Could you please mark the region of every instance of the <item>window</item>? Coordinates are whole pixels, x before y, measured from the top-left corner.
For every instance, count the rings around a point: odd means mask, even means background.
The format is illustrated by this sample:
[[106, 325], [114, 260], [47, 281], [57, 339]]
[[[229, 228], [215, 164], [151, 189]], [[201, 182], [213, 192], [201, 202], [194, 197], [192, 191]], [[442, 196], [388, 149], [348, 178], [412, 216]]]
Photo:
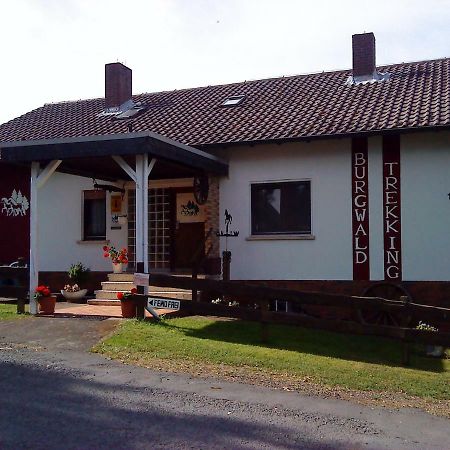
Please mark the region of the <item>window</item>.
[[240, 104], [244, 101], [245, 97], [245, 95], [234, 95], [236, 96], [231, 96], [226, 99], [222, 104], [222, 106], [236, 106]]
[[106, 195], [105, 191], [93, 190], [84, 191], [83, 196], [83, 240], [106, 240]]
[[277, 234], [311, 234], [311, 196], [310, 181], [296, 181], [292, 182], [276, 182], [252, 184], [251, 189], [251, 219], [252, 235]]

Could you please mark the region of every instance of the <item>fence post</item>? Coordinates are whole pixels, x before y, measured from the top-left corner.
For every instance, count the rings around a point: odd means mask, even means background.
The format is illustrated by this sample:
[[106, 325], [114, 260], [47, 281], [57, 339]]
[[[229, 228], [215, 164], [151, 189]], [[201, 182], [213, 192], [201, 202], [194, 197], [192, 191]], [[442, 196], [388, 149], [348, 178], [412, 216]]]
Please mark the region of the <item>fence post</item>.
[[261, 342], [267, 344], [269, 340], [269, 324], [267, 320], [267, 313], [269, 310], [269, 301], [265, 301], [261, 303]]
[[17, 314], [24, 314], [25, 312], [25, 293], [21, 293], [18, 295], [17, 302]]
[[[198, 301], [198, 292], [196, 288], [194, 289], [193, 287], [192, 292], [192, 301]], [[197, 270], [198, 269], [194, 268], [192, 274], [192, 279], [194, 282], [196, 281], [198, 277]]]
[[[136, 318], [139, 319], [144, 319], [145, 315], [144, 310], [144, 303], [140, 298], [136, 304]], [[144, 263], [142, 262], [137, 262], [136, 267], [136, 271], [139, 273], [144, 273]], [[137, 289], [137, 293], [140, 294], [145, 295], [145, 287], [143, 286], [139, 286], [138, 284]]]
[[[402, 343], [402, 365], [407, 366], [411, 365], [410, 364], [411, 345], [409, 341], [406, 341], [404, 336]], [[404, 307], [404, 315], [409, 314], [408, 308], [409, 310], [410, 297], [408, 296], [401, 296], [400, 299], [403, 303]]]

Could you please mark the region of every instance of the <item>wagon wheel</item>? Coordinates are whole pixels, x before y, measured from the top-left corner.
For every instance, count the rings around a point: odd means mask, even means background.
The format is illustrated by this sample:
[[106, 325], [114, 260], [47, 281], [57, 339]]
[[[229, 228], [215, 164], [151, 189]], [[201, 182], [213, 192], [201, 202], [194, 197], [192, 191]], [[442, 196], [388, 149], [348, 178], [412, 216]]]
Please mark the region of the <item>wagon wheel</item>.
[[196, 201], [199, 205], [204, 205], [208, 199], [209, 189], [209, 181], [207, 175], [202, 175], [194, 177], [194, 182], [193, 186], [194, 192], [194, 197]]
[[[406, 316], [400, 312], [376, 311], [362, 308], [357, 311], [359, 321], [364, 324], [379, 325], [399, 327], [400, 326], [407, 326], [411, 320], [411, 316]], [[365, 289], [362, 294], [363, 297], [377, 297], [392, 300], [401, 300], [401, 297], [406, 296], [411, 302], [412, 298], [406, 289], [400, 285], [388, 282], [380, 282], [372, 285]]]

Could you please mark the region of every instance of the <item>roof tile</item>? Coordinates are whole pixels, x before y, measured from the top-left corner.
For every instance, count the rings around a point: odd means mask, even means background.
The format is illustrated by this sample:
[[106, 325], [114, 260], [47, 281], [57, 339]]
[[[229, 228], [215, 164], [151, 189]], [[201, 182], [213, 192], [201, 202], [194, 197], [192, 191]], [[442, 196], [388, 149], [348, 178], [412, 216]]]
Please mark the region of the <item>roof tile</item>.
[[[338, 71], [261, 80], [164, 92], [148, 93], [133, 96], [134, 101], [148, 105], [148, 111], [132, 119], [134, 131], [152, 131], [190, 145], [210, 145], [237, 142], [289, 139], [417, 127], [440, 126], [450, 126], [450, 58], [444, 59], [392, 65], [379, 68], [380, 72], [387, 72], [391, 74], [390, 80], [349, 86], [346, 82], [351, 71]], [[112, 121], [109, 116], [97, 117], [104, 108], [104, 98], [78, 101], [47, 104], [0, 126], [0, 141], [30, 140], [126, 133], [128, 121]], [[240, 106], [224, 108], [220, 106], [228, 96], [245, 93], [246, 98]]]

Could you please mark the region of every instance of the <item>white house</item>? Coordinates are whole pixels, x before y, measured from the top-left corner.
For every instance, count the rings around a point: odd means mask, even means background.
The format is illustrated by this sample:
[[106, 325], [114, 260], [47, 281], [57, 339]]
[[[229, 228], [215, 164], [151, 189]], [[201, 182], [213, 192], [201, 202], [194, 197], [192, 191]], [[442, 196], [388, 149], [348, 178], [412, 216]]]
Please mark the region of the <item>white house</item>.
[[[42, 177], [30, 187], [40, 184], [34, 212], [38, 222], [30, 229], [41, 279], [62, 283], [61, 275], [72, 262], [81, 261], [97, 273], [98, 281], [110, 270], [110, 263], [101, 256], [104, 243], [130, 249], [130, 271], [138, 261], [151, 269], [178, 272], [192, 267], [212, 247], [203, 270], [213, 274], [221, 266], [217, 230], [222, 229], [225, 210], [232, 214], [231, 229], [239, 231], [239, 236], [227, 239], [228, 249], [232, 251], [231, 278], [246, 280], [262, 280], [278, 285], [359, 294], [381, 279], [406, 291], [426, 302], [450, 305], [450, 58], [377, 67], [375, 63], [375, 39], [372, 33], [353, 35], [353, 69], [132, 96], [131, 70], [119, 63], [106, 65], [105, 98], [48, 104], [0, 126], [1, 171], [5, 174], [19, 165], [32, 168], [32, 177]], [[25, 216], [0, 215], [3, 247], [14, 246], [18, 221], [29, 220], [33, 201]], [[0, 182], [0, 198], [14, 189], [14, 181]], [[226, 241], [220, 240], [222, 252]]]

